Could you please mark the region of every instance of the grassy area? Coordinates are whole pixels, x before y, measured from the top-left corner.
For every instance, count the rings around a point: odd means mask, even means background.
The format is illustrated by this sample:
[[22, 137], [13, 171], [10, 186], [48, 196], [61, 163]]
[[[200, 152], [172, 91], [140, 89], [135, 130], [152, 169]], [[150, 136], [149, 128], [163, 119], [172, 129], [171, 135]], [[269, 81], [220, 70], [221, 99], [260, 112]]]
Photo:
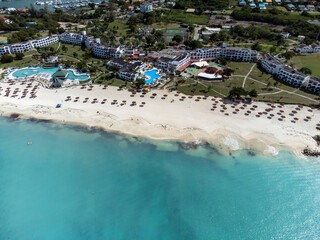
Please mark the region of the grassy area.
[[243, 75], [245, 76], [249, 71], [253, 64], [254, 63], [238, 62], [228, 62], [227, 66], [231, 67], [234, 71], [235, 69], [234, 75]]
[[294, 57], [290, 60], [289, 64], [293, 64], [294, 67], [298, 69], [302, 68], [303, 67], [307, 67], [311, 69], [312, 71], [312, 76], [319, 77], [320, 77], [320, 70], [319, 65], [320, 59], [320, 55], [319, 53], [317, 54], [303, 55]]
[[108, 29], [110, 30], [114, 28], [114, 27], [118, 28], [116, 29], [117, 31], [117, 35], [122, 36], [126, 36], [129, 29], [128, 25], [126, 25], [126, 20], [115, 20], [114, 22], [110, 23], [109, 24]]
[[21, 66], [22, 67], [26, 67], [30, 65], [38, 64], [38, 61], [35, 60], [30, 57], [25, 57], [24, 59], [20, 60], [14, 60], [13, 62], [9, 63], [1, 64], [1, 68], [13, 67], [17, 67]]
[[188, 24], [192, 24], [207, 25], [210, 19], [210, 15], [202, 15], [188, 14], [183, 10], [176, 9], [172, 9], [164, 13], [163, 19], [164, 19], [170, 22], [179, 22]]
[[[317, 103], [312, 100], [320, 100], [317, 96], [307, 93], [295, 88], [290, 87], [275, 80], [272, 75], [262, 72], [255, 66], [246, 81], [244, 88], [248, 91], [255, 89], [259, 95], [255, 100], [264, 101], [269, 101], [310, 105]], [[188, 94], [194, 94], [214, 96], [227, 96], [230, 90], [234, 87], [242, 87], [244, 77], [235, 76], [238, 75], [245, 76], [249, 71], [253, 64], [254, 63], [232, 62], [226, 64], [235, 70], [233, 77], [223, 82], [216, 82], [198, 81], [192, 78], [190, 78], [179, 84], [177, 88], [182, 92]], [[296, 94], [302, 95], [303, 96], [294, 95]], [[312, 98], [310, 100], [306, 98]]]

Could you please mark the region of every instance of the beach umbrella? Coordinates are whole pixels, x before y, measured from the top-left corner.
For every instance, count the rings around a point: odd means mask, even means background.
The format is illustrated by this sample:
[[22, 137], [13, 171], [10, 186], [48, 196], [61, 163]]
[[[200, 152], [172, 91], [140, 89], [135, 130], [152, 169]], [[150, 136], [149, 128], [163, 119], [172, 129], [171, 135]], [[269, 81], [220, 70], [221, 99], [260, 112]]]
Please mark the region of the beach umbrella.
[[272, 105], [271, 108], [276, 108], [276, 106]]
[[67, 99], [70, 99], [71, 97], [72, 96], [67, 96]]
[[140, 104], [144, 105], [147, 103], [143, 102]]
[[198, 100], [202, 99], [200, 98], [202, 97], [197, 97]]
[[90, 99], [87, 97], [86, 96], [85, 101], [88, 101]]
[[177, 94], [180, 94], [182, 92], [178, 91], [177, 90]]
[[95, 98], [94, 97], [93, 102], [96, 102], [97, 100], [97, 98]]
[[247, 107], [247, 105], [245, 104], [243, 104], [243, 107]]
[[162, 95], [165, 97], [167, 97], [167, 94]]
[[296, 117], [293, 119], [296, 121], [300, 120]]
[[257, 108], [258, 106], [257, 105], [253, 105], [253, 108]]
[[208, 95], [205, 95], [204, 98], [205, 99], [209, 97]]
[[237, 103], [233, 103], [234, 107], [235, 106], [239, 105]]
[[303, 106], [302, 105], [298, 105], [299, 108], [303, 108]]
[[286, 105], [284, 103], [280, 103], [281, 107], [282, 106]]
[[113, 100], [113, 103], [117, 103], [117, 100]]
[[294, 110], [291, 112], [295, 114], [298, 112]]
[[239, 109], [235, 109], [236, 112], [239, 112]]
[[258, 112], [259, 116], [260, 115], [264, 114], [262, 112]]
[[215, 101], [215, 103], [219, 103], [219, 101]]
[[132, 101], [132, 105], [135, 105], [136, 103], [136, 101]]
[[211, 107], [215, 109], [218, 107], [216, 106]]
[[108, 86], [109, 85], [104, 85], [104, 88], [107, 88]]
[[156, 96], [157, 94], [158, 93], [153, 93], [152, 96]]
[[92, 85], [91, 84], [90, 89], [93, 89], [94, 86]]
[[271, 117], [274, 117], [274, 114], [270, 114]]
[[126, 104], [126, 100], [123, 100], [122, 103], [125, 104]]
[[225, 107], [223, 107], [223, 110], [227, 110], [227, 108]]
[[248, 110], [247, 113], [250, 114], [252, 112]]
[[311, 120], [311, 117], [309, 116], [307, 116], [306, 119]]
[[284, 111], [282, 110], [279, 111], [280, 113], [284, 113]]

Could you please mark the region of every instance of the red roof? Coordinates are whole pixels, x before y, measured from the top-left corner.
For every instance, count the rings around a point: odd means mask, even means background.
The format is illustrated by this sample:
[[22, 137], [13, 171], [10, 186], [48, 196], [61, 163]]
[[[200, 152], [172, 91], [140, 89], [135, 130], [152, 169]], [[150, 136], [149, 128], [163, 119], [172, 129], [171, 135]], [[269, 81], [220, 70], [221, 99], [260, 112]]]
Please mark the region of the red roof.
[[179, 66], [178, 71], [182, 72], [183, 71], [192, 63], [190, 61], [188, 62], [180, 67]]

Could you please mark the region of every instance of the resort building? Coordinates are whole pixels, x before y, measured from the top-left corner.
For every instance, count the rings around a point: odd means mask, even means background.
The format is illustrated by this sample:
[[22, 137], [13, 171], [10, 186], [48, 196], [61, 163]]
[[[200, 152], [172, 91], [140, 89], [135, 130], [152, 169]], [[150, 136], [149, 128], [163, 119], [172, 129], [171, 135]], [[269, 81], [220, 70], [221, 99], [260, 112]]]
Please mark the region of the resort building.
[[81, 34], [77, 33], [62, 33], [60, 36], [60, 38], [61, 42], [66, 43], [77, 45], [81, 45], [84, 41], [84, 37], [86, 36], [86, 32], [84, 30]]
[[152, 3], [149, 3], [145, 2], [141, 4], [140, 7], [140, 11], [143, 12], [151, 12], [153, 11], [153, 7]]
[[145, 64], [141, 62], [127, 62], [122, 59], [114, 59], [107, 63], [108, 66], [116, 66], [120, 69], [118, 73], [118, 77], [121, 79], [132, 82], [133, 81], [142, 76], [143, 76], [143, 71], [145, 67]]
[[300, 53], [315, 53], [320, 52], [320, 46], [316, 44], [308, 45], [310, 46], [303, 44], [301, 44], [295, 48], [294, 49], [295, 52]]
[[162, 50], [159, 52], [153, 52], [149, 54], [149, 58], [153, 59], [155, 62], [155, 66], [169, 72], [175, 73], [177, 71], [182, 71], [187, 67], [189, 66], [191, 58], [189, 53], [185, 51], [181, 50], [177, 50], [170, 48], [171, 49], [166, 49]]
[[259, 52], [245, 48], [229, 47], [215, 47], [213, 48], [204, 48], [198, 49], [192, 52], [191, 53], [191, 59], [198, 60], [202, 59], [203, 60], [212, 60], [220, 57], [221, 56], [228, 59], [235, 61], [251, 62], [255, 62], [259, 60], [260, 56]]
[[0, 45], [0, 55], [6, 54], [10, 54], [26, 52], [36, 48], [39, 48], [47, 46], [59, 41], [58, 35], [54, 35], [52, 36], [43, 37], [36, 39], [27, 41], [27, 42], [18, 43], [6, 45]]
[[275, 57], [269, 53], [263, 56], [261, 61], [261, 65], [263, 69], [267, 72], [271, 74], [272, 74], [285, 83], [292, 86], [293, 87], [301, 88], [305, 88], [307, 91], [315, 93], [319, 93], [320, 91], [320, 80], [319, 78], [311, 77], [305, 74], [300, 72], [293, 68], [289, 67], [283, 63], [281, 62]]

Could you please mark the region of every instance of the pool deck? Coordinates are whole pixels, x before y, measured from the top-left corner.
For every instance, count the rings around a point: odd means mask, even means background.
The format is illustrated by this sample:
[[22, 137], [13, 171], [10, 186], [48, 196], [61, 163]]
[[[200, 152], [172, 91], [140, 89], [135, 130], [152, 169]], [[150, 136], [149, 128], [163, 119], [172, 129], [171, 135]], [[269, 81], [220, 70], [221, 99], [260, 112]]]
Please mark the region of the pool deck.
[[[38, 73], [33, 74], [23, 77], [17, 77], [13, 76], [14, 73], [18, 71], [29, 70], [36, 70], [42, 68], [40, 67], [27, 67], [23, 68], [20, 68], [9, 71], [11, 72], [5, 77], [8, 79], [13, 80], [22, 79], [31, 78], [35, 76], [37, 74], [42, 74], [37, 72]], [[86, 80], [90, 79], [90, 75], [89, 75], [85, 73], [79, 74], [76, 69], [71, 69], [61, 68], [62, 70], [71, 71], [72, 71], [75, 76], [81, 76], [86, 75], [89, 77]], [[44, 73], [46, 73], [46, 72], [44, 70]], [[52, 72], [51, 77], [53, 74]], [[59, 69], [58, 67], [57, 70]], [[48, 73], [47, 74], [51, 75]], [[50, 72], [49, 70], [48, 72]], [[75, 80], [77, 80], [76, 78]]]

